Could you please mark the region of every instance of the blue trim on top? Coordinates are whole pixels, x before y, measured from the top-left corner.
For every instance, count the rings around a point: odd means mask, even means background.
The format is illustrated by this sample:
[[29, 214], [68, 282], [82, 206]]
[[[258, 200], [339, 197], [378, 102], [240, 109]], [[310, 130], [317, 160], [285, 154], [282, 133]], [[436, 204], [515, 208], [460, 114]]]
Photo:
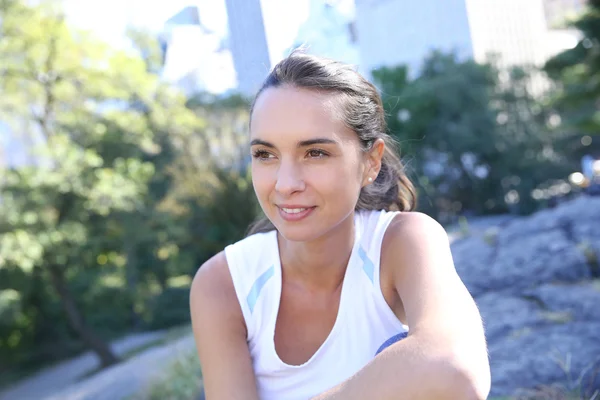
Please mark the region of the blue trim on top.
[[362, 267], [372, 283], [374, 283], [374, 265], [362, 247], [360, 247], [358, 251], [360, 257], [363, 261], [363, 265]]
[[264, 286], [274, 274], [275, 269], [273, 264], [269, 269], [259, 276], [254, 283], [247, 297], [247, 303], [249, 307], [251, 314], [253, 311], [261, 291]]
[[393, 336], [388, 339], [382, 344], [378, 350], [377, 349], [376, 355], [378, 354], [386, 348], [399, 341], [407, 337], [408, 336], [408, 332], [403, 332], [401, 333]]

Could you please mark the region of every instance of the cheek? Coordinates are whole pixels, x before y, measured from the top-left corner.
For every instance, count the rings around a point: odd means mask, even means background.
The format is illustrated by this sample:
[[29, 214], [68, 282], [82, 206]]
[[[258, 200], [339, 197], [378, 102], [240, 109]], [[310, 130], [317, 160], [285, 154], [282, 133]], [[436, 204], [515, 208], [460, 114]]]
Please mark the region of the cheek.
[[255, 193], [261, 203], [264, 199], [268, 197], [269, 192], [274, 184], [270, 175], [268, 171], [260, 166], [256, 166], [252, 165], [251, 171], [252, 181]]
[[341, 163], [330, 164], [321, 168], [316, 168], [310, 172], [310, 180], [313, 187], [318, 187], [320, 192], [325, 193], [339, 194], [344, 193], [353, 193], [359, 191], [361, 182], [360, 176], [361, 176], [357, 163], [339, 162]]

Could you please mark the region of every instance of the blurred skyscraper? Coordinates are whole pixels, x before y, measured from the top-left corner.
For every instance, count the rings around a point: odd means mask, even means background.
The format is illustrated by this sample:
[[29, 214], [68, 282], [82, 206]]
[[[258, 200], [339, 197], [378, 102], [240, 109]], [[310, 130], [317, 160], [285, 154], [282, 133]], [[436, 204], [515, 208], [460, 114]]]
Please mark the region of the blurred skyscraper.
[[174, 83], [189, 95], [199, 91], [221, 93], [230, 90], [234, 90], [248, 96], [254, 94], [266, 76], [270, 68], [269, 56], [265, 32], [259, 0], [226, 0], [225, 4], [227, 12], [228, 26], [224, 34], [209, 29], [203, 24], [202, 7], [188, 6], [167, 20], [160, 36], [164, 63], [162, 75], [166, 80]]
[[309, 14], [308, 18], [299, 28], [293, 47], [304, 46], [308, 52], [317, 55], [356, 65], [359, 65], [358, 44], [353, 12], [344, 12], [335, 2], [320, 0], [310, 0]]
[[262, 13], [260, 0], [225, 0], [227, 10], [229, 33], [229, 45], [233, 58], [236, 73], [238, 90], [245, 95], [251, 96], [259, 89], [260, 85], [266, 77], [271, 67]]
[[475, 60], [484, 62], [491, 53], [499, 56], [499, 66], [504, 67], [516, 65], [541, 65], [548, 57], [547, 40], [547, 28], [545, 18], [543, 0], [466, 0], [465, 4], [469, 20], [469, 27], [471, 32], [473, 53]]
[[[162, 31], [159, 36], [163, 57], [163, 68], [161, 72], [162, 78], [176, 85], [188, 96], [200, 91], [217, 92], [222, 92], [236, 87], [235, 76], [231, 54], [226, 45], [227, 38], [221, 33], [210, 29], [202, 22], [201, 13], [198, 6], [188, 6], [169, 18], [165, 23]], [[213, 79], [217, 73], [220, 79]]]
[[361, 72], [368, 73], [380, 66], [396, 66], [403, 63], [408, 66], [412, 74], [416, 74], [423, 60], [432, 49], [455, 50], [465, 58], [473, 56], [473, 48], [465, 0], [355, 0], [356, 10], [356, 23], [359, 47]]
[[199, 14], [198, 7], [194, 6], [187, 6], [176, 14], [167, 20], [165, 24], [168, 25], [200, 25], [200, 18]]
[[[380, 66], [408, 65], [412, 76], [418, 75], [423, 60], [432, 50], [455, 51], [463, 59], [472, 58], [479, 62], [485, 62], [491, 54], [498, 56], [498, 66], [531, 65], [540, 66], [551, 56], [576, 44], [576, 38], [572, 32], [552, 33], [547, 27], [544, 0], [421, 0], [417, 2], [412, 0], [356, 0], [356, 13], [361, 64], [362, 70], [367, 73]], [[540, 89], [545, 85], [539, 80], [534, 84]]]

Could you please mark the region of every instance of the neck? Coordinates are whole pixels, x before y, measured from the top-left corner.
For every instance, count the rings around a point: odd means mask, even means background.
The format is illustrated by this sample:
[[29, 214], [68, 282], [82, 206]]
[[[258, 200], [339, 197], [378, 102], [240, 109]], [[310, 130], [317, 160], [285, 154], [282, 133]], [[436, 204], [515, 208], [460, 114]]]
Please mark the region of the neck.
[[288, 241], [278, 233], [279, 250], [282, 266], [282, 271], [288, 282], [294, 282], [315, 291], [334, 291], [340, 288], [343, 281], [355, 238], [354, 215], [352, 214], [324, 236], [309, 242], [298, 242]]

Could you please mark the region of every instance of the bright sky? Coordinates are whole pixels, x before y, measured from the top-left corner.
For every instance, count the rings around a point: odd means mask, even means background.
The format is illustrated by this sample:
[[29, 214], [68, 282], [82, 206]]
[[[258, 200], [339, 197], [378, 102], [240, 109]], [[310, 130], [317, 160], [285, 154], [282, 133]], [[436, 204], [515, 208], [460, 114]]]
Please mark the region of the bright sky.
[[[229, 52], [215, 54], [215, 50], [219, 47], [220, 39], [228, 36], [225, 0], [102, 0], [62, 0], [66, 12], [71, 22], [86, 30], [90, 30], [116, 46], [126, 45], [124, 32], [127, 26], [150, 29], [158, 34], [162, 31], [165, 22], [187, 6], [198, 6], [201, 23], [216, 34], [198, 37], [200, 31], [179, 37], [177, 43], [181, 46], [187, 46], [186, 41], [197, 50], [193, 53], [183, 49], [172, 51], [172, 58], [168, 68], [163, 71], [165, 79], [178, 79], [185, 76], [191, 65], [202, 66], [199, 74], [203, 87], [208, 91], [221, 92], [235, 86], [235, 73]], [[322, 9], [324, 3], [332, 4], [345, 15], [352, 15], [354, 7], [354, 0], [260, 0], [261, 4], [271, 65], [281, 60], [295, 41], [300, 27], [308, 19], [312, 7], [315, 13]], [[210, 62], [202, 62], [207, 54], [211, 54]]]
[[[225, 0], [105, 0], [101, 1], [93, 0], [63, 0], [67, 13], [74, 23], [98, 33], [104, 38], [116, 44], [122, 40], [125, 27], [130, 24], [148, 28], [159, 31], [166, 20], [188, 5], [195, 5], [199, 7], [202, 23], [216, 32], [225, 34], [226, 24]], [[310, 0], [261, 0], [264, 21], [271, 61], [275, 63], [280, 59], [284, 51], [293, 43], [299, 27], [308, 17]]]

